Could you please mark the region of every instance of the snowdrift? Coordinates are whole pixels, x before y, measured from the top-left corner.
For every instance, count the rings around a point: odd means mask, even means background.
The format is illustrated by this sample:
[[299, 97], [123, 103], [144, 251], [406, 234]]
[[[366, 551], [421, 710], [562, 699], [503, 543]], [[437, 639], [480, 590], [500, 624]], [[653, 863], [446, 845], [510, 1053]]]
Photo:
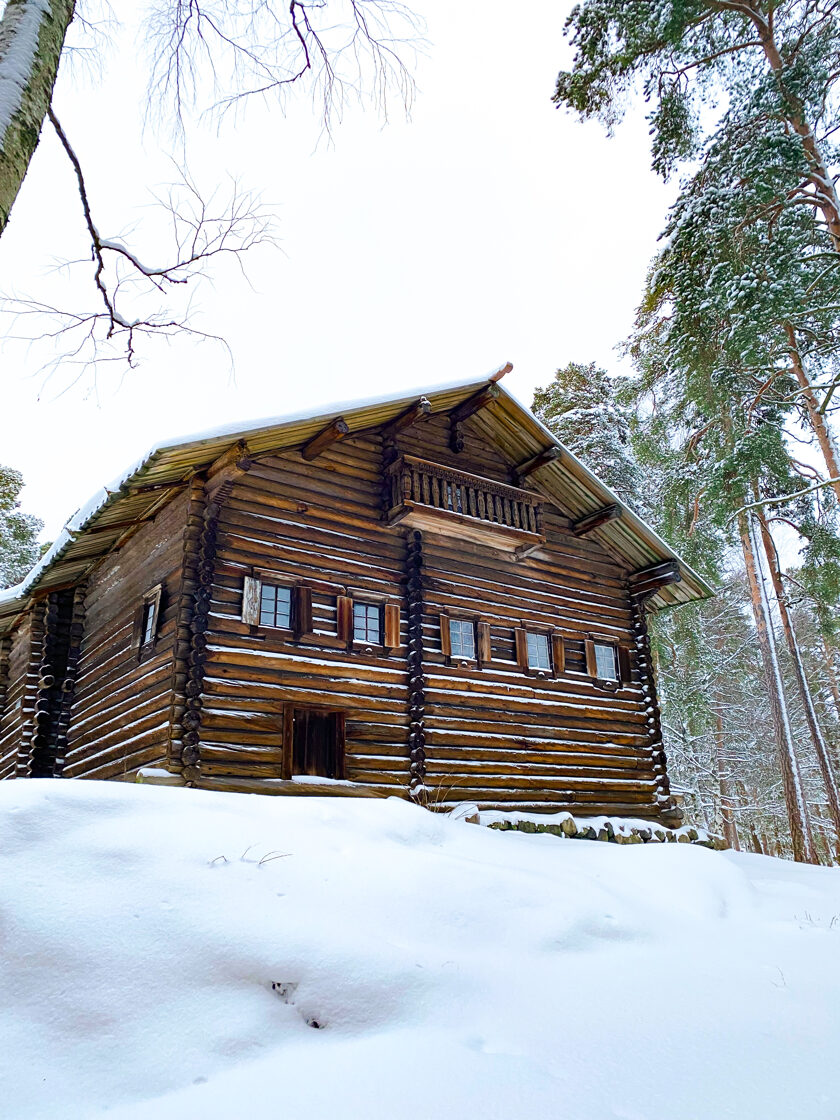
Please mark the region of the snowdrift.
[[398, 800], [271, 798], [108, 783], [34, 780], [0, 784], [0, 1063], [3, 1117], [108, 1117], [194, 1120], [503, 1118], [737, 1120], [838, 1120], [840, 1110], [840, 872], [675, 844], [620, 846], [493, 830], [437, 816]]

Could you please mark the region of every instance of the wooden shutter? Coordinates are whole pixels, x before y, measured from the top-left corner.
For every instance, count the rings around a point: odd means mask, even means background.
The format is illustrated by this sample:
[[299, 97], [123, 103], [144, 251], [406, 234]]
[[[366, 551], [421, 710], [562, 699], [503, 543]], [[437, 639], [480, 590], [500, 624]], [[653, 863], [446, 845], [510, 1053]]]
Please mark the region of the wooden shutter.
[[561, 634], [555, 633], [551, 635], [552, 668], [555, 676], [562, 675], [565, 671], [565, 642]]
[[353, 639], [354, 622], [353, 599], [345, 595], [339, 595], [336, 600], [337, 618], [337, 635], [340, 641], [344, 643], [348, 649], [351, 647]]
[[261, 580], [246, 575], [243, 586], [242, 609], [241, 617], [243, 623], [250, 625], [258, 625], [260, 617]]
[[392, 650], [400, 646], [400, 608], [398, 603], [386, 603], [384, 607], [383, 644], [386, 650]]
[[621, 645], [617, 647], [618, 661], [618, 668], [619, 678], [622, 684], [630, 684], [632, 675], [631, 670], [630, 648]]
[[131, 648], [139, 650], [141, 642], [143, 625], [145, 610], [145, 600], [137, 608], [134, 613], [131, 643]]
[[447, 659], [451, 657], [451, 647], [449, 623], [449, 616], [442, 614], [440, 617], [440, 632], [441, 648], [443, 655]]
[[514, 630], [515, 642], [516, 660], [519, 667], [523, 672], [529, 672], [528, 648], [526, 631], [522, 628], [517, 628]]
[[597, 678], [597, 664], [595, 652], [595, 645], [594, 641], [587, 639], [584, 644], [585, 646], [586, 668], [587, 673], [590, 677]]
[[477, 661], [480, 668], [488, 664], [492, 661], [491, 640], [491, 628], [489, 623], [479, 621], [476, 628], [477, 634]]
[[311, 588], [300, 585], [293, 588], [292, 618], [295, 635], [299, 638], [312, 632], [312, 597]]

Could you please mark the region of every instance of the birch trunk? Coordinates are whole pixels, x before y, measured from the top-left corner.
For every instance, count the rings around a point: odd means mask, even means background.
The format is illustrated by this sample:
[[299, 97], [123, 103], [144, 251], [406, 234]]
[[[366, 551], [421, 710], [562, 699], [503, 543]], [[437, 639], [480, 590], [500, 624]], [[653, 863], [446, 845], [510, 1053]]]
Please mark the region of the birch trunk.
[[818, 719], [787, 602], [775, 547], [766, 520], [761, 513], [757, 517], [784, 634], [793, 664], [800, 696], [825, 787], [829, 812], [838, 837], [840, 837], [840, 790], [828, 746]]
[[748, 513], [739, 513], [739, 528], [747, 574], [751, 601], [771, 709], [776, 745], [782, 776], [784, 794], [795, 861], [815, 864], [816, 856], [810, 829], [798, 762], [796, 758], [787, 706], [778, 660], [772, 621], [763, 572], [758, 566], [758, 552], [753, 519]]
[[8, 0], [0, 24], [0, 236], [5, 229], [12, 208], [38, 143], [41, 128], [50, 103], [67, 30], [74, 14], [75, 0]]

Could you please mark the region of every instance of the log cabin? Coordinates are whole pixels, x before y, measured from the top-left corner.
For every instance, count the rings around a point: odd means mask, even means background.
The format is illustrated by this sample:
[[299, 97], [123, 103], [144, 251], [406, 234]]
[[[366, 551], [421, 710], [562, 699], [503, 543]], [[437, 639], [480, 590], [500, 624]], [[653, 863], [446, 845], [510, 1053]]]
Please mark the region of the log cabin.
[[670, 792], [648, 636], [648, 614], [710, 595], [708, 586], [499, 383], [509, 364], [486, 378], [283, 418], [158, 446], [78, 512], [24, 582], [0, 595], [0, 778], [149, 779], [207, 789], [284, 794], [400, 795], [437, 807], [468, 799], [483, 807], [633, 816], [677, 824], [680, 815]]

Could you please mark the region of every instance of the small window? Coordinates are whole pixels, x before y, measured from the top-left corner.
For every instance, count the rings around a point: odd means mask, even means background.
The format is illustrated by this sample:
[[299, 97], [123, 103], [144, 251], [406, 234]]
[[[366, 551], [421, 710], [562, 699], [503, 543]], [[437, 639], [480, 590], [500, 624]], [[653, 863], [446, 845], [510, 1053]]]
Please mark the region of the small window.
[[594, 647], [597, 678], [603, 680], [618, 681], [618, 672], [616, 650], [614, 646], [595, 642]]
[[533, 670], [544, 671], [551, 671], [551, 665], [548, 635], [540, 633], [527, 632], [528, 667]]
[[144, 603], [143, 611], [141, 645], [145, 646], [154, 642], [157, 625], [157, 599], [152, 599]]
[[452, 658], [469, 659], [475, 659], [475, 630], [473, 622], [459, 619], [449, 619], [450, 650]]
[[353, 631], [354, 641], [370, 645], [380, 644], [382, 640], [381, 629], [381, 607], [377, 604], [369, 604], [361, 602], [353, 602]]
[[259, 625], [287, 629], [291, 628], [292, 596], [290, 588], [271, 584], [265, 583], [261, 584]]
[[133, 649], [137, 650], [140, 658], [148, 655], [154, 651], [160, 627], [161, 615], [161, 601], [163, 590], [163, 584], [158, 584], [143, 594], [142, 599], [135, 612], [131, 644]]

